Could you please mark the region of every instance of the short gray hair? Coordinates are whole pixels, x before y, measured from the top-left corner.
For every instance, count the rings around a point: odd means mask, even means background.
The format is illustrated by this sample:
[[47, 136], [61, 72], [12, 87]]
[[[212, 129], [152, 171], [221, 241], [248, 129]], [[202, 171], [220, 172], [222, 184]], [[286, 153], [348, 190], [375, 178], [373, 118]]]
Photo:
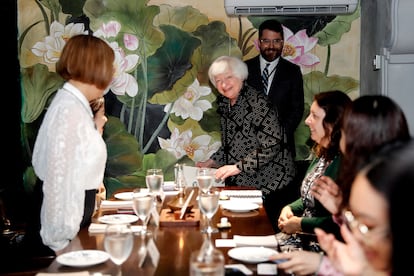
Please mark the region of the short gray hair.
[[218, 74], [221, 74], [229, 70], [232, 72], [233, 76], [238, 78], [243, 81], [247, 79], [248, 74], [248, 70], [247, 66], [244, 61], [237, 57], [229, 56], [221, 56], [214, 60], [210, 67], [208, 71], [208, 75], [211, 83], [216, 87], [215, 78]]

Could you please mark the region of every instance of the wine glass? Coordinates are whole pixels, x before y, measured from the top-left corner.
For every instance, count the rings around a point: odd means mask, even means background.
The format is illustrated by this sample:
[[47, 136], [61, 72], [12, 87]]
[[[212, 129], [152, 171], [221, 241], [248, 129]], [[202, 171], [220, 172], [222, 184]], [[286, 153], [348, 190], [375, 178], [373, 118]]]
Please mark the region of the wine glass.
[[213, 172], [211, 168], [201, 167], [197, 169], [197, 175], [196, 177], [200, 191], [205, 192], [207, 192], [213, 185], [214, 177]]
[[141, 193], [139, 188], [133, 191], [133, 209], [135, 213], [139, 218], [142, 222], [142, 227], [141, 234], [145, 235], [146, 234], [148, 233], [147, 229], [147, 225], [150, 215], [151, 211], [154, 206], [154, 200], [152, 195], [148, 193]]
[[134, 242], [133, 237], [132, 231], [129, 224], [108, 224], [105, 230], [104, 245], [105, 251], [109, 254], [112, 261], [117, 267], [118, 275], [122, 275], [122, 264], [127, 260], [130, 255], [132, 251]]
[[207, 220], [207, 226], [206, 228], [201, 231], [208, 234], [219, 232], [217, 231], [219, 230], [211, 225], [211, 220], [217, 211], [219, 207], [219, 200], [220, 192], [217, 188], [212, 188], [203, 193], [202, 189], [199, 194], [199, 199], [198, 201], [199, 207], [202, 213], [206, 216]]

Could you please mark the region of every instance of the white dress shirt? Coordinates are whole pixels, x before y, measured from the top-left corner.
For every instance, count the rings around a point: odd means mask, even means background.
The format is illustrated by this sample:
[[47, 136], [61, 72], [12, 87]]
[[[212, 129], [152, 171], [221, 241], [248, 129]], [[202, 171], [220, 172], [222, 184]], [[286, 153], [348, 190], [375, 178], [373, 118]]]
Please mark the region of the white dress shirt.
[[77, 235], [84, 212], [84, 206], [85, 190], [97, 189], [103, 180], [107, 154], [106, 146], [101, 135], [94, 125], [93, 116], [88, 100], [78, 89], [69, 83], [65, 83], [62, 89], [59, 89], [47, 110], [38, 134], [34, 147], [32, 162], [36, 174], [43, 182], [43, 192], [44, 196], [41, 211], [41, 229], [40, 234], [44, 244], [56, 251], [64, 248]]

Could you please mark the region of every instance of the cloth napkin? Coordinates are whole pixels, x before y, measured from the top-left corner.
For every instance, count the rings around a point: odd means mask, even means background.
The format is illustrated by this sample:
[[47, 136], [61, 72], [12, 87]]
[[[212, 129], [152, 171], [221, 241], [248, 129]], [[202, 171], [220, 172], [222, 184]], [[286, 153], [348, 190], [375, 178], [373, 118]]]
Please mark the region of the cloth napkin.
[[262, 192], [259, 190], [222, 190], [220, 193], [220, 197], [228, 197], [231, 201], [235, 201], [246, 202], [251, 203], [262, 204]]
[[71, 272], [53, 273], [45, 273], [41, 272], [36, 274], [36, 276], [89, 276], [89, 272], [87, 271], [82, 271], [78, 272]]
[[[92, 222], [88, 228], [89, 233], [97, 234], [98, 233], [104, 233], [107, 226], [107, 224], [93, 223]], [[132, 232], [140, 232], [142, 228], [142, 226], [140, 225], [131, 225], [131, 228]]]
[[273, 247], [277, 247], [278, 243], [275, 235], [257, 236], [250, 236], [234, 235], [233, 238], [234, 241], [236, 246], [256, 246]]
[[133, 206], [132, 200], [114, 200], [116, 201], [110, 200], [103, 200], [101, 203], [100, 208], [103, 209], [117, 209], [121, 208], [126, 209], [132, 209], [132, 205]]

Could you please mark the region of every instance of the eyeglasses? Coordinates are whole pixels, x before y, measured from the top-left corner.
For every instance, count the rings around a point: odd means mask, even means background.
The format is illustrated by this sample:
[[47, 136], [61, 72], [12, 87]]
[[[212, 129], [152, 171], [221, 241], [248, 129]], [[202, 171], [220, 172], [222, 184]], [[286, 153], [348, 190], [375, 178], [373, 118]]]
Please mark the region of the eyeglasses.
[[350, 210], [346, 210], [344, 211], [343, 212], [343, 218], [346, 225], [351, 232], [355, 234], [355, 233], [359, 233], [360, 235], [366, 239], [372, 238], [375, 234], [380, 234], [385, 235], [389, 234], [388, 227], [369, 227], [363, 223], [362, 223], [356, 218]]
[[270, 45], [270, 43], [273, 43], [274, 45], [283, 43], [283, 39], [275, 39], [271, 40], [267, 39], [260, 39], [260, 43], [264, 44], [265, 45]]

